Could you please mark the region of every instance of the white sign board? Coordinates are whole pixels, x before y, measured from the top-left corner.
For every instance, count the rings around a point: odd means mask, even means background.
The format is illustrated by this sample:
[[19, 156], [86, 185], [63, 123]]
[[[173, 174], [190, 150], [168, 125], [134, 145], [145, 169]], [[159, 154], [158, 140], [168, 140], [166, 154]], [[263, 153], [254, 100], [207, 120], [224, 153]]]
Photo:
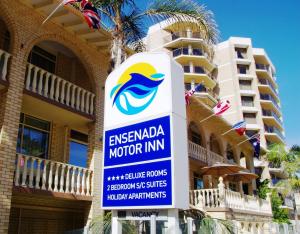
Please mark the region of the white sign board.
[[104, 144], [102, 208], [112, 210], [149, 208], [147, 209], [173, 208], [187, 209], [189, 201], [188, 193], [188, 162], [187, 145], [186, 114], [184, 94], [184, 81], [182, 67], [164, 53], [140, 53], [129, 58], [117, 69], [111, 73], [107, 79], [105, 87]]

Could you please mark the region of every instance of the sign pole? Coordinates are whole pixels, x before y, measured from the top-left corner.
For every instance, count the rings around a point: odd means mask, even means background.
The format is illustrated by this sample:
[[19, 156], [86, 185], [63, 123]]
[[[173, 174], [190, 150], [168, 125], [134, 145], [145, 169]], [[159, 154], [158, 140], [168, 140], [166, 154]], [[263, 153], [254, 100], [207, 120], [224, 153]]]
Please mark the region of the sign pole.
[[150, 234], [156, 234], [156, 215], [152, 214], [151, 216], [150, 223]]
[[116, 210], [112, 210], [112, 234], [122, 234], [122, 224], [119, 222], [118, 217], [118, 211]]

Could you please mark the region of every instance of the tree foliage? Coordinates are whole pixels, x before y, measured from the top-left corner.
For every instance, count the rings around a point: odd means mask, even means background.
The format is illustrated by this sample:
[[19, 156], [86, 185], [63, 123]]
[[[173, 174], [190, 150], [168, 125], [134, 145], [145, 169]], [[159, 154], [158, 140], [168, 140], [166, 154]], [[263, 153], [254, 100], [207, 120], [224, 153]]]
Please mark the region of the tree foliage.
[[203, 40], [210, 45], [217, 42], [219, 33], [212, 12], [208, 10], [203, 6], [192, 0], [153, 0], [149, 6], [145, 11], [140, 10], [135, 0], [91, 0], [100, 14], [105, 29], [111, 32], [112, 38], [111, 54], [112, 64], [113, 67], [118, 67], [125, 58], [126, 52], [126, 46], [131, 46], [129, 47], [139, 52], [144, 49], [143, 39], [146, 35], [149, 24], [161, 22], [163, 20], [168, 20], [176, 23], [182, 23], [187, 21], [192, 22], [197, 26], [198, 30], [201, 34]]
[[281, 208], [283, 202], [281, 198], [276, 190], [273, 190], [271, 196], [271, 202], [273, 214], [273, 220], [278, 223], [290, 223], [289, 219], [288, 212], [287, 210]]

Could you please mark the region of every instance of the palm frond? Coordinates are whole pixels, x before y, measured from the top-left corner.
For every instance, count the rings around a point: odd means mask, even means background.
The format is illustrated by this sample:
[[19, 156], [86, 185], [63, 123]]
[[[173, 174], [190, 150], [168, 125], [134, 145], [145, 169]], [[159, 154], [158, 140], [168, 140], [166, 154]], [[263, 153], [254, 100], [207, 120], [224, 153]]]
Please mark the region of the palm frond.
[[206, 9], [204, 5], [199, 5], [195, 2], [191, 0], [164, 0], [166, 1], [155, 0], [153, 3], [145, 13], [152, 21], [156, 23], [165, 20], [173, 23], [194, 22], [198, 27], [202, 37], [208, 44], [214, 44], [218, 42], [219, 36], [219, 32], [212, 12]]

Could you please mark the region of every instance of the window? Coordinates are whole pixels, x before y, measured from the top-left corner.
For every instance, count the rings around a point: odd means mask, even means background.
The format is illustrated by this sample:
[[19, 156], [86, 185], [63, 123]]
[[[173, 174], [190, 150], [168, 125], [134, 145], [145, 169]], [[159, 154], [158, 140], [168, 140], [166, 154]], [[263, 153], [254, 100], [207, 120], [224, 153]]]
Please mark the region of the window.
[[34, 46], [30, 54], [28, 59], [30, 63], [39, 67], [51, 73], [55, 73], [56, 65], [56, 56], [37, 46]]
[[88, 148], [88, 137], [87, 135], [74, 130], [71, 130], [70, 139], [71, 137], [70, 144], [70, 150], [69, 163], [72, 165], [83, 167], [87, 168]]
[[236, 192], [238, 191], [238, 187], [236, 183], [230, 182], [229, 183], [229, 189], [233, 191], [237, 191]]
[[259, 133], [258, 132], [257, 130], [246, 130], [246, 135], [249, 137], [251, 137]]
[[251, 80], [239, 80], [239, 86], [241, 90], [251, 90], [252, 86], [250, 85], [252, 84]]
[[256, 113], [243, 113], [243, 117], [247, 124], [256, 124]]
[[229, 162], [231, 163], [235, 163], [235, 160], [233, 150], [231, 145], [227, 145], [226, 155]]
[[191, 139], [193, 143], [195, 143], [199, 145], [202, 145], [202, 140], [201, 135], [193, 131], [192, 132], [191, 137], [193, 138]]
[[241, 96], [242, 106], [244, 106], [253, 107], [254, 105], [254, 98], [251, 96]]
[[25, 114], [21, 114], [21, 118], [19, 128], [18, 138], [17, 145], [17, 152], [21, 154], [33, 156], [48, 159], [48, 153], [50, 133], [50, 124], [49, 122], [32, 117]]
[[246, 59], [247, 55], [247, 49], [245, 48], [235, 48], [236, 56], [237, 58], [242, 59]]
[[239, 75], [240, 74], [248, 74], [248, 66], [244, 65], [239, 65], [238, 63], [237, 67]]
[[203, 180], [200, 176], [199, 174], [195, 173], [194, 174], [194, 189], [196, 190], [205, 188], [204, 187], [204, 185]]

